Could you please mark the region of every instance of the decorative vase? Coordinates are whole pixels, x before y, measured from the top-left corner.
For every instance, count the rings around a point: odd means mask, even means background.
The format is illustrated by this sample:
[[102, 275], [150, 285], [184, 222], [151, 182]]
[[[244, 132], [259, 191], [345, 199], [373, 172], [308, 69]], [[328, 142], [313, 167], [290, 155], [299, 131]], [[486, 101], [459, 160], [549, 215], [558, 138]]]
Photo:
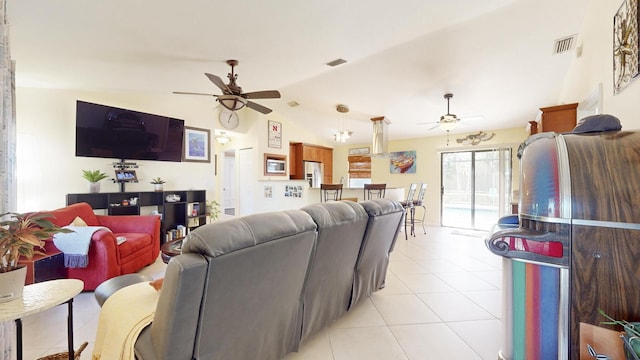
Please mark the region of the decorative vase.
[[3, 273], [0, 273], [0, 303], [10, 301], [22, 297], [25, 282], [26, 278], [27, 268], [25, 265], [15, 270]]
[[90, 193], [99, 193], [100, 191], [100, 183], [98, 182], [90, 182], [90, 187], [89, 189]]
[[154, 190], [159, 192], [163, 191], [163, 184], [154, 184]]

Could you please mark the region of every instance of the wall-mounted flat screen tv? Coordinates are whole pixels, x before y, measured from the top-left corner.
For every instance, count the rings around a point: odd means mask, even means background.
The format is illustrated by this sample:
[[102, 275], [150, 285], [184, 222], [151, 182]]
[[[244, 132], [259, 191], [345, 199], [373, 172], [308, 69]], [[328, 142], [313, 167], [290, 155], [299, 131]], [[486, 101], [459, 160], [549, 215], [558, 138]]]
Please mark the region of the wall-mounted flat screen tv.
[[76, 115], [76, 156], [110, 158], [125, 160], [151, 160], [180, 162], [182, 158], [184, 130], [184, 120], [92, 103], [77, 100]]

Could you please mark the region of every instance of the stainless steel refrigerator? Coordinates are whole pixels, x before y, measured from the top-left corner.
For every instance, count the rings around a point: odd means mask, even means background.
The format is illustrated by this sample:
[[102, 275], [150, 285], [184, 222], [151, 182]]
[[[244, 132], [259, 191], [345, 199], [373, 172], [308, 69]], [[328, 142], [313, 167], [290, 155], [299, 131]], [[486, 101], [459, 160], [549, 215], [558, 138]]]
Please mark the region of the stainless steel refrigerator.
[[323, 180], [323, 164], [318, 162], [313, 162], [307, 161], [304, 162], [305, 174], [305, 178], [309, 183], [310, 187], [315, 188], [319, 188]]

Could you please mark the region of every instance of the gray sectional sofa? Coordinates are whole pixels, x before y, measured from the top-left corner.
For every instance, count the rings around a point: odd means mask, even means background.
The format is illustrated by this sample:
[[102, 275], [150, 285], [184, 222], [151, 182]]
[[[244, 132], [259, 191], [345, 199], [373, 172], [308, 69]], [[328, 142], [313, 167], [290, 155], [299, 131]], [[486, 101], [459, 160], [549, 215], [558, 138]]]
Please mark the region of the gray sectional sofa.
[[136, 357], [141, 360], [160, 359], [232, 359], [236, 360], [279, 359], [298, 349], [301, 343], [343, 315], [355, 304], [383, 286], [389, 258], [404, 216], [404, 209], [397, 201], [377, 199], [358, 203], [345, 201], [316, 204], [295, 210], [257, 214], [203, 226], [190, 233], [183, 244], [182, 254], [172, 258], [168, 265], [153, 321], [139, 336], [135, 344]]

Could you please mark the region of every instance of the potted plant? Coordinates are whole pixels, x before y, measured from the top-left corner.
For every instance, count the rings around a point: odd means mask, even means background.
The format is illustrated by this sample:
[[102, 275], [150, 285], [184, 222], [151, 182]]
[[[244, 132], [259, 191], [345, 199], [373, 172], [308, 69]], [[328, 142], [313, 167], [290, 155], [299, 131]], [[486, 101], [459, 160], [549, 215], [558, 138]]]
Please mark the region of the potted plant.
[[102, 172], [99, 170], [82, 170], [83, 176], [82, 174], [83, 178], [84, 178], [90, 182], [90, 192], [92, 193], [96, 193], [100, 191], [100, 186], [99, 181], [104, 179], [108, 177], [106, 173]]
[[157, 177], [153, 179], [152, 178], [151, 184], [154, 184], [154, 190], [157, 191], [163, 191], [163, 185], [166, 181], [160, 178], [161, 177]]
[[617, 320], [606, 314], [602, 309], [598, 308], [597, 312], [608, 320], [600, 322], [600, 324], [607, 325], [616, 325], [620, 326], [624, 329], [625, 335], [622, 336], [625, 355], [627, 359], [638, 359], [640, 356], [640, 322], [631, 322], [624, 320]]
[[216, 200], [206, 201], [207, 212], [209, 216], [210, 221], [214, 221], [218, 219], [219, 219], [220, 209], [220, 205]]
[[26, 277], [26, 266], [17, 264], [21, 257], [29, 259], [35, 254], [44, 254], [34, 248], [43, 248], [45, 239], [51, 238], [54, 234], [72, 232], [71, 230], [60, 228], [47, 219], [52, 216], [48, 214], [38, 213], [21, 214], [17, 213], [4, 213], [0, 217], [0, 302], [8, 301], [21, 297]]

